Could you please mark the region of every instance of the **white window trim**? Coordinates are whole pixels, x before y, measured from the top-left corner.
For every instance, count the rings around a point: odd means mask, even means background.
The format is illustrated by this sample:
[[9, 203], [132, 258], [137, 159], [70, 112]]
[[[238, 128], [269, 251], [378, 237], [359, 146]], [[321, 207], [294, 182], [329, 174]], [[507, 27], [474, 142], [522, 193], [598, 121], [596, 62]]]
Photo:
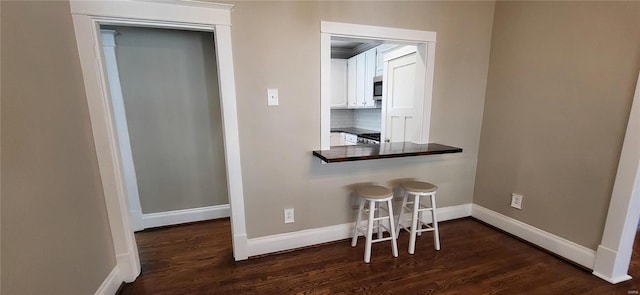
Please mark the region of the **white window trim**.
[[141, 0], [97, 1], [71, 0], [70, 9], [72, 14], [84, 81], [100, 173], [116, 257], [118, 277], [127, 282], [133, 281], [140, 274], [140, 263], [136, 244], [128, 215], [128, 203], [119, 156], [120, 153], [112, 111], [106, 70], [100, 44], [100, 24], [124, 25], [205, 31], [213, 31], [216, 45], [224, 136], [228, 191], [231, 210], [233, 253], [236, 260], [247, 259], [247, 243], [239, 143], [238, 123], [230, 27], [230, 12], [234, 5], [194, 1], [171, 1], [153, 2]]
[[416, 95], [424, 97], [423, 113], [420, 122], [418, 143], [429, 143], [429, 135], [434, 69], [436, 32], [405, 29], [321, 21], [321, 56], [320, 60], [321, 78], [321, 107], [320, 150], [330, 150], [330, 116], [331, 90], [330, 86], [331, 58], [331, 37], [335, 36], [359, 39], [384, 40], [389, 43], [394, 43], [410, 45], [417, 45], [418, 63], [425, 67], [419, 67], [416, 76]]

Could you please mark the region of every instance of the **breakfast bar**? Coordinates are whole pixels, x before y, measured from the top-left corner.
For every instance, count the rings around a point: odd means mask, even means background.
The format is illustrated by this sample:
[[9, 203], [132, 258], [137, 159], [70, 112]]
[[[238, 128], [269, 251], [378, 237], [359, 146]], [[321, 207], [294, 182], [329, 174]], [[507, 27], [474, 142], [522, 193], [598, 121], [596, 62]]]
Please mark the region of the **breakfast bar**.
[[416, 156], [422, 156], [455, 153], [461, 153], [464, 149], [456, 147], [435, 143], [419, 144], [408, 142], [397, 142], [395, 143], [365, 144], [361, 145], [333, 146], [328, 150], [319, 150], [313, 151], [313, 155], [328, 163], [366, 160], [403, 157]]

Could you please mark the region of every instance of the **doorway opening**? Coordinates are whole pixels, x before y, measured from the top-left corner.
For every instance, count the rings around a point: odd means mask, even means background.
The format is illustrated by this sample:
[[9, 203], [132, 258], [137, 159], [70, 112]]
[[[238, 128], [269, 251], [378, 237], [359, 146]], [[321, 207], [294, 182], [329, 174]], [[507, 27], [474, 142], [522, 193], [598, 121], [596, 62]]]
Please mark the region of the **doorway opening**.
[[128, 199], [131, 224], [134, 231], [150, 228], [218, 218], [230, 216], [227, 192], [220, 101], [213, 32], [207, 32], [125, 26], [111, 26], [101, 25], [103, 56], [108, 76], [112, 107], [120, 151], [120, 158]]
[[140, 262], [134, 235], [130, 224], [128, 199], [121, 161], [105, 63], [102, 53], [100, 26], [104, 25], [145, 27], [210, 32], [214, 33], [216, 65], [218, 76], [224, 145], [224, 154], [231, 219], [233, 254], [235, 260], [247, 259], [247, 242], [241, 169], [236, 97], [231, 40], [231, 23], [230, 12], [234, 5], [202, 2], [165, 1], [161, 2], [141, 1], [124, 1], [120, 2], [71, 0], [70, 5], [84, 82], [100, 174], [116, 260], [116, 264], [110, 276], [112, 282], [132, 282], [140, 273]]

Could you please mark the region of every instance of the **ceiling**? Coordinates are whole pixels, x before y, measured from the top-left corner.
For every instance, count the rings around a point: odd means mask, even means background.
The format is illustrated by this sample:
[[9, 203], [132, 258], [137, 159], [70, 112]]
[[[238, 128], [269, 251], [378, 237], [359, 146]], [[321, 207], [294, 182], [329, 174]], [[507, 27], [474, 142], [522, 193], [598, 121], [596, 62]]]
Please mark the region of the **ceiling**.
[[332, 39], [331, 42], [331, 58], [347, 59], [368, 50], [382, 43], [381, 42], [369, 41], [340, 40]]

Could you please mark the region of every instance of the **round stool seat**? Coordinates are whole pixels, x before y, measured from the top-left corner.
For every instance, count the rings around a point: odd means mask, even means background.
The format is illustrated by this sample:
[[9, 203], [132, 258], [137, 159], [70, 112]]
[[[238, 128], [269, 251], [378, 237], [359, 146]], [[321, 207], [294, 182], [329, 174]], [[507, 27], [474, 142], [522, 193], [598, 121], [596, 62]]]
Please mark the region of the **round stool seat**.
[[433, 184], [425, 182], [417, 181], [407, 181], [400, 184], [405, 190], [413, 192], [426, 193], [434, 192], [437, 190], [437, 186]]
[[371, 199], [383, 199], [388, 198], [393, 196], [393, 192], [389, 189], [385, 187], [381, 186], [371, 185], [367, 185], [369, 186], [363, 186], [359, 187], [355, 190], [357, 194], [364, 198]]

